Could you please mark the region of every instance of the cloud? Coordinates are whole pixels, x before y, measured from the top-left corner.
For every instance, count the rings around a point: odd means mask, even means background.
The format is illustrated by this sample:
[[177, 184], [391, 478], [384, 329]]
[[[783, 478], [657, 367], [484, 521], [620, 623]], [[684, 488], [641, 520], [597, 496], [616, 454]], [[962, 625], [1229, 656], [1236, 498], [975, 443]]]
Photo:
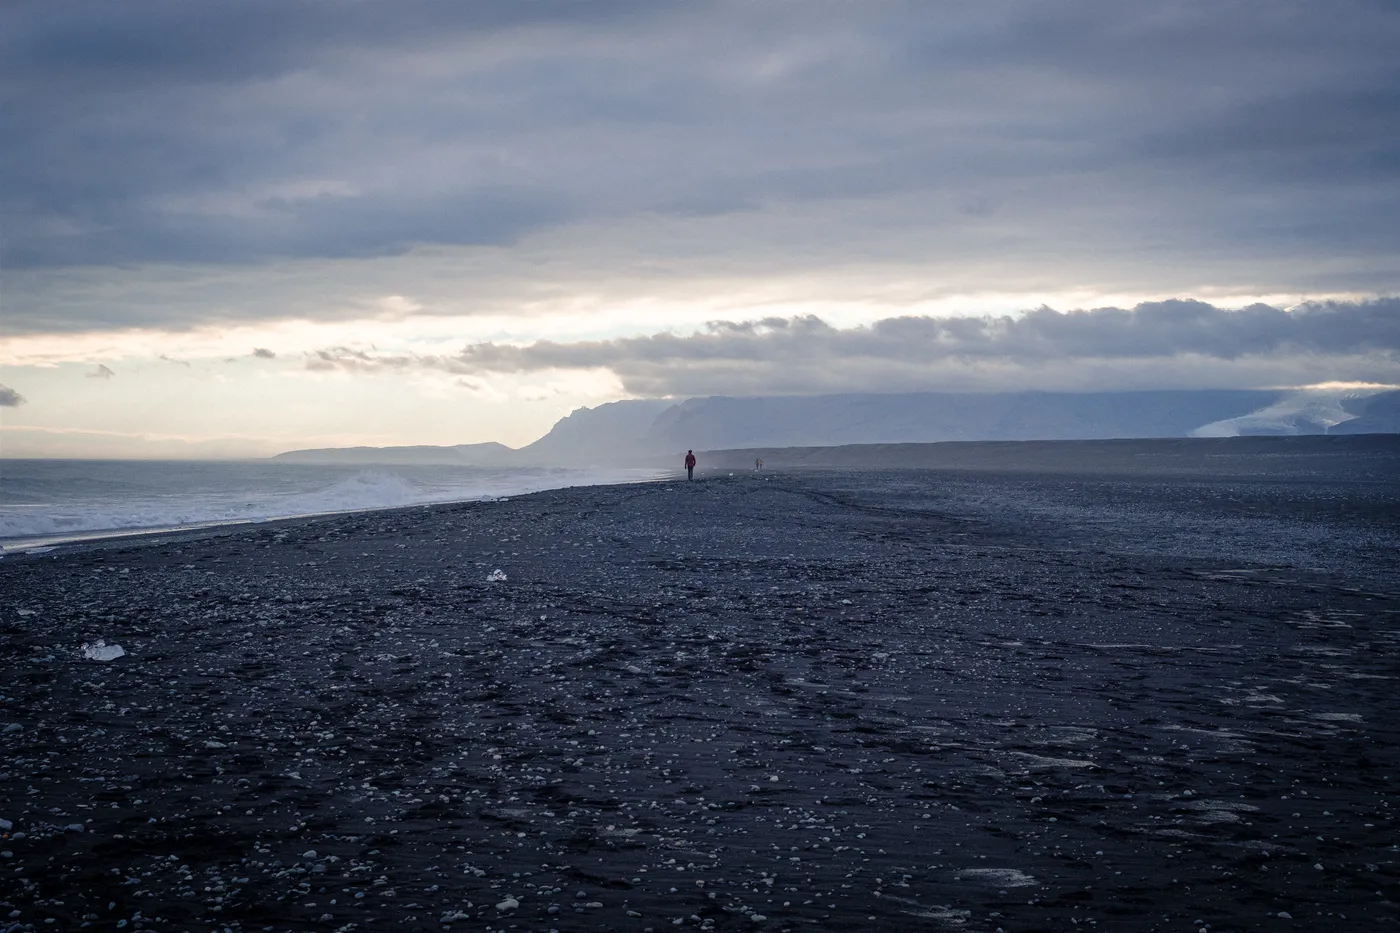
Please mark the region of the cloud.
[[[553, 263], [579, 251], [598, 228], [623, 231], [590, 268], [600, 282], [644, 252], [662, 277], [682, 277], [697, 256], [793, 277], [842, 261], [915, 263], [964, 251], [984, 286], [1010, 269], [1055, 269], [1061, 285], [1115, 264], [1184, 266], [1176, 290], [1229, 279], [1256, 292], [1311, 290], [1330, 275], [1346, 278], [1338, 290], [1380, 292], [1400, 287], [1392, 257], [1400, 251], [1400, 122], [1388, 118], [1400, 101], [1400, 18], [1385, 0], [1305, 7], [1267, 2], [1149, 6], [1090, 0], [1063, 4], [892, 2], [803, 6], [710, 0], [423, 4], [391, 13], [375, 4], [243, 2], [212, 11], [154, 0], [52, 4], [31, 0], [0, 10], [0, 51], [15, 77], [0, 92], [8, 150], [0, 206], [9, 221], [2, 262], [27, 297], [15, 321], [42, 329], [55, 281], [44, 270], [141, 270], [367, 259], [452, 247], [499, 259], [548, 240], [559, 251], [524, 263], [528, 280], [552, 287]], [[252, 300], [235, 307], [200, 290], [199, 301], [173, 301], [159, 323], [277, 317], [280, 303]], [[54, 329], [136, 325], [152, 314], [137, 298], [115, 308], [99, 302], [52, 317]], [[675, 240], [650, 240], [643, 231], [659, 219], [674, 225]]]
[[276, 353], [270, 349], [262, 348], [254, 348], [251, 355], [257, 358], [268, 359], [276, 358]]
[[807, 394], [824, 392], [964, 389], [1179, 388], [1199, 385], [1249, 387], [1310, 384], [1336, 380], [1394, 382], [1400, 377], [1400, 299], [1306, 304], [1290, 310], [1259, 304], [1233, 311], [1199, 301], [1177, 300], [1063, 313], [1043, 307], [1019, 316], [899, 317], [841, 330], [814, 316], [712, 322], [704, 332], [686, 336], [666, 333], [597, 341], [564, 342], [542, 341], [519, 346], [475, 343], [452, 355], [395, 355], [342, 347], [324, 349], [308, 356], [308, 369], [374, 373], [435, 369], [464, 376], [588, 369], [611, 370], [629, 393], [645, 396], [705, 394]]
[[26, 402], [25, 398], [15, 390], [0, 384], [0, 407], [16, 407]]
[[86, 374], [88, 378], [110, 379], [115, 376], [115, 372], [110, 368], [104, 364], [97, 364], [93, 371]]

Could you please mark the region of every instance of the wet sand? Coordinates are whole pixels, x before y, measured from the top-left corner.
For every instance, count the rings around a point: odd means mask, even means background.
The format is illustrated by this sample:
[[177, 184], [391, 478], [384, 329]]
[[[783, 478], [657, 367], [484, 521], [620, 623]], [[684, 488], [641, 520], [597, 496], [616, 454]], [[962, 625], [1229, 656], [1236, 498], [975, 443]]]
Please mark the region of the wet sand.
[[[0, 930], [303, 930], [1169, 930], [1392, 929], [1400, 912], [1398, 677], [1400, 673], [1400, 485], [1372, 478], [1172, 477], [900, 470], [758, 474], [703, 471], [697, 481], [559, 490], [498, 502], [418, 508], [87, 545], [0, 560], [0, 820]], [[84, 660], [80, 647], [101, 637], [128, 652], [112, 662]]]

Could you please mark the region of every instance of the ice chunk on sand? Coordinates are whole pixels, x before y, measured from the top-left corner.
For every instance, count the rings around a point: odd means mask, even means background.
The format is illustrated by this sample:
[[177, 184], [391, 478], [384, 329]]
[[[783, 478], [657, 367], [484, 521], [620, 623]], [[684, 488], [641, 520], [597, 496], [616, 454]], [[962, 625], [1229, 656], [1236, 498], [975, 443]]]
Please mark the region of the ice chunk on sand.
[[104, 640], [99, 639], [92, 644], [84, 643], [82, 647], [83, 654], [86, 659], [101, 661], [112, 661], [127, 654], [120, 645], [107, 645]]
[[956, 874], [957, 879], [984, 883], [1002, 887], [1017, 887], [1033, 885], [1037, 883], [1034, 877], [1021, 871], [1014, 869], [980, 868], [959, 870]]
[[487, 582], [505, 582], [507, 579], [505, 572], [499, 569], [495, 569], [488, 574], [486, 578]]
[[964, 926], [971, 917], [971, 911], [964, 909], [935, 908], [927, 911], [906, 910], [905, 913], [918, 917], [939, 921], [948, 926]]
[[1053, 757], [1043, 756], [1025, 752], [1014, 751], [1009, 754], [1022, 760], [1030, 770], [1052, 770], [1062, 768], [1070, 769], [1095, 767], [1095, 763], [1091, 760]]

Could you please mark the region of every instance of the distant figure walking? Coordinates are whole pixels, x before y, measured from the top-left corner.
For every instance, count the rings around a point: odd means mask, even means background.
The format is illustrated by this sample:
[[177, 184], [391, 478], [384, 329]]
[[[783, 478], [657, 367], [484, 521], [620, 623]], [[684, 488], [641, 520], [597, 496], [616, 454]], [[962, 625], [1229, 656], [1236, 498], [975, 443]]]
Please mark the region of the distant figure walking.
[[755, 463], [755, 470], [760, 472], [763, 468], [764, 462], [762, 458], [756, 458]]
[[687, 473], [688, 480], [693, 480], [693, 474], [697, 461], [695, 456], [693, 450], [689, 450], [684, 460], [684, 463]]

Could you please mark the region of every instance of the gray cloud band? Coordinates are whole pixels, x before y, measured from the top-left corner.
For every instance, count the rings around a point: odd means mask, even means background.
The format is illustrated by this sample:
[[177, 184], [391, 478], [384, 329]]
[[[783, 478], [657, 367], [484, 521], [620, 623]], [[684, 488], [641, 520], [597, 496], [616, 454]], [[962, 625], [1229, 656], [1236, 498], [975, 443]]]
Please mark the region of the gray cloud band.
[[1044, 307], [1018, 317], [886, 318], [867, 327], [838, 329], [815, 317], [712, 323], [704, 333], [686, 336], [667, 334], [571, 343], [542, 341], [522, 346], [475, 343], [450, 356], [383, 355], [342, 348], [328, 348], [308, 356], [307, 368], [370, 373], [430, 369], [465, 375], [601, 368], [615, 372], [629, 392], [644, 395], [712, 393], [798, 393], [832, 391], [891, 391], [940, 387], [1065, 389], [1086, 385], [1150, 388], [1178, 385], [1262, 386], [1334, 380], [1400, 382], [1400, 298], [1367, 302], [1310, 304], [1289, 311], [1264, 305], [1229, 311], [1199, 301], [1172, 301], [1062, 313]]
[[[421, 4], [391, 13], [377, 4], [13, 2], [0, 9], [0, 50], [14, 78], [0, 91], [8, 149], [0, 202], [8, 221], [2, 256], [7, 269], [165, 262], [259, 262], [290, 258], [391, 256], [421, 244], [506, 244], [557, 226], [651, 215], [701, 217], [828, 201], [900, 203], [919, 197], [922, 223], [960, 241], [970, 225], [1040, 244], [1123, 253], [1180, 243], [1208, 262], [1223, 252], [1267, 256], [1289, 248], [1316, 257], [1394, 256], [1400, 199], [1397, 47], [1400, 25], [1391, 2], [1175, 4], [1170, 11], [1100, 0], [1063, 4], [874, 2], [856, 5], [588, 2]], [[848, 213], [826, 236], [858, 248], [867, 235]]]

